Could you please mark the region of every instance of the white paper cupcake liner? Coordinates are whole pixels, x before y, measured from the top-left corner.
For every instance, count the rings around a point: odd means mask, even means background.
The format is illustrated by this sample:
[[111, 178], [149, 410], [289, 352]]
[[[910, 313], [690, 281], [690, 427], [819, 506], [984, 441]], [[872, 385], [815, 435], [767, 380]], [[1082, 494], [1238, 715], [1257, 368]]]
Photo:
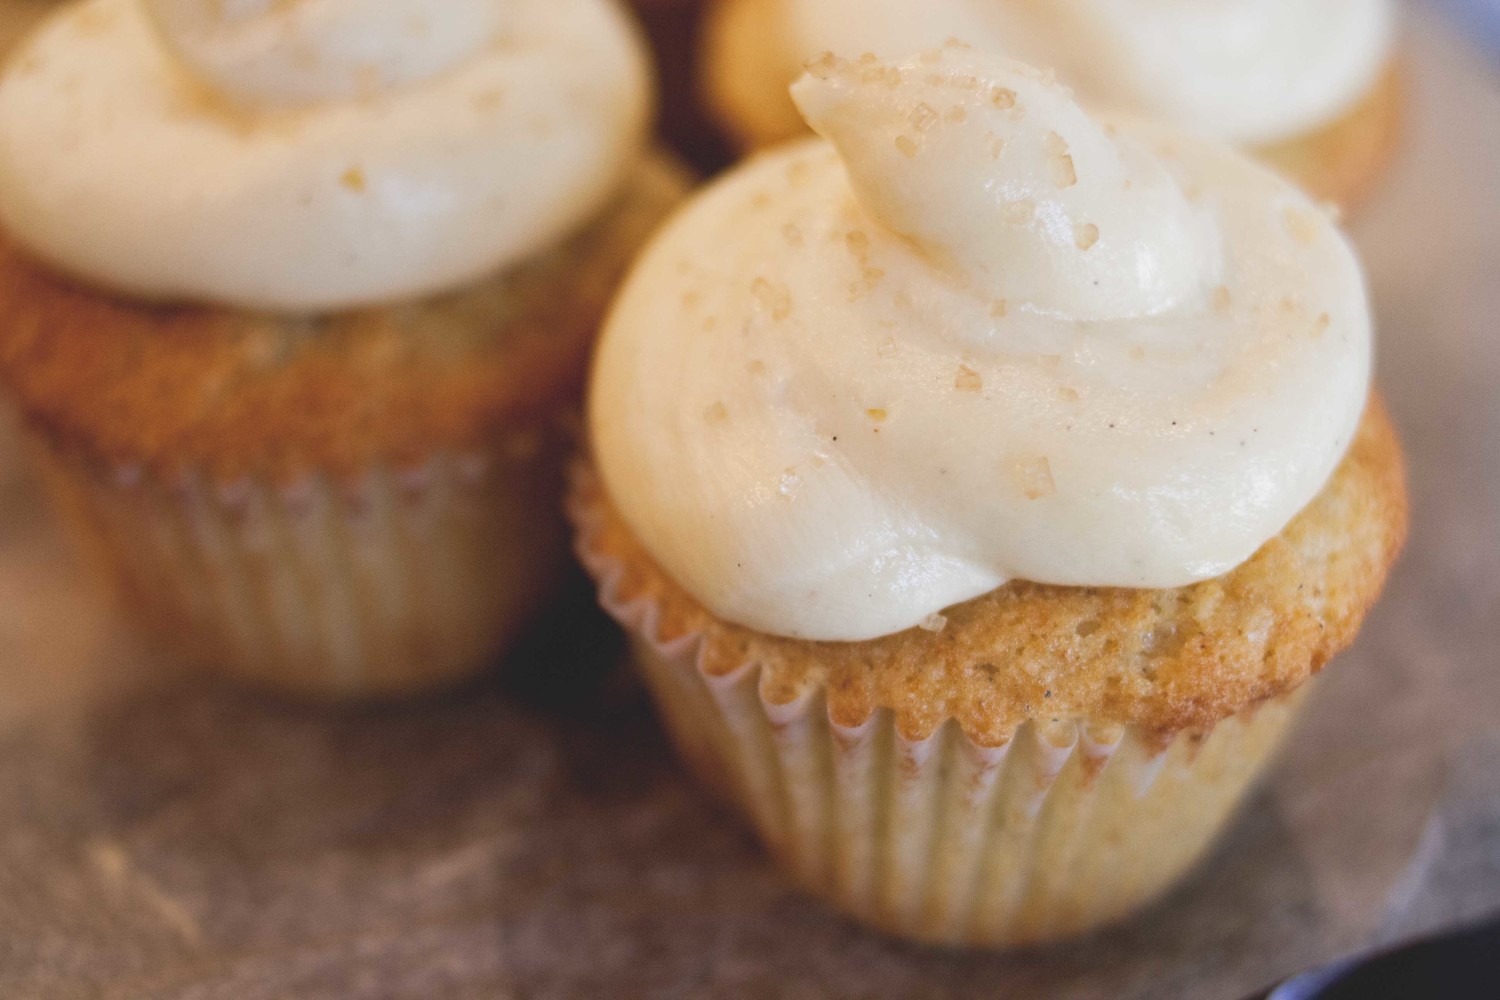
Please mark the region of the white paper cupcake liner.
[[552, 592], [566, 563], [566, 529], [556, 511], [560, 474], [551, 448], [530, 432], [485, 455], [436, 455], [419, 467], [402, 470], [374, 468], [352, 483], [311, 475], [288, 487], [248, 478], [223, 486], [192, 470], [165, 479], [139, 467], [111, 465], [31, 434], [32, 448], [71, 529], [124, 606], [168, 647], [206, 666], [283, 691], [322, 697], [389, 698], [449, 686], [489, 665]]
[[832, 721], [821, 689], [784, 704], [768, 699], [761, 667], [751, 662], [720, 676], [703, 669], [701, 634], [663, 637], [657, 604], [620, 593], [623, 567], [590, 546], [591, 513], [574, 506], [579, 555], [599, 585], [601, 605], [629, 631], [635, 656], [679, 752], [702, 782], [745, 814], [778, 861], [804, 886], [853, 916], [901, 936], [941, 944], [992, 947], [1038, 943], [1072, 936], [1125, 916], [1165, 891], [1203, 856], [1275, 749], [1306, 694], [1304, 688], [1230, 718], [1209, 731], [1159, 734], [1079, 720], [1041, 719], [1023, 725], [1004, 746], [976, 745], [952, 719], [921, 740], [901, 734], [890, 711], [879, 710], [854, 727]]

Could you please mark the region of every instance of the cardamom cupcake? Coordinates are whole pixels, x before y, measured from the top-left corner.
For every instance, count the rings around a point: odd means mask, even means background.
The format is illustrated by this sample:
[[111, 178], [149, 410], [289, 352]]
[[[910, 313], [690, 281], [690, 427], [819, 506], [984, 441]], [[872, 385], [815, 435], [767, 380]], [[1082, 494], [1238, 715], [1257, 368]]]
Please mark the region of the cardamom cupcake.
[[562, 461], [598, 322], [627, 263], [686, 188], [681, 174], [647, 147], [652, 83], [644, 48], [627, 14], [611, 0], [472, 0], [435, 6], [410, 0], [346, 0], [218, 5], [172, 0], [85, 0], [65, 6], [17, 54], [0, 85], [0, 378], [19, 408], [38, 457], [76, 534], [135, 616], [168, 646], [241, 677], [307, 695], [387, 697], [449, 685], [494, 661], [551, 592], [567, 562], [567, 533], [558, 511]]
[[821, 137], [756, 157], [697, 196], [655, 239], [624, 286], [600, 341], [587, 408], [592, 451], [570, 494], [580, 552], [607, 607], [628, 629], [642, 670], [680, 752], [703, 782], [736, 805], [795, 879], [857, 918], [907, 938], [987, 948], [1053, 941], [1123, 917], [1164, 892], [1204, 855], [1293, 722], [1314, 675], [1354, 638], [1404, 539], [1407, 510], [1401, 452], [1383, 408], [1370, 397], [1371, 323], [1361, 269], [1347, 240], [1303, 192], [1235, 152], [1160, 124], [1089, 117], [1061, 86], [1020, 64], [955, 45], [903, 62], [817, 60], [793, 95]]
[[786, 91], [807, 60], [825, 51], [898, 55], [953, 38], [1056, 70], [1087, 102], [1147, 115], [1215, 139], [1236, 144], [1283, 171], [1315, 197], [1349, 207], [1366, 195], [1392, 157], [1399, 131], [1403, 91], [1394, 60], [1395, 10], [1392, 0], [1246, 0], [1211, 4], [1025, 3], [1007, 0], [715, 0], [704, 36], [704, 88], [727, 131], [748, 149], [804, 134], [805, 126]]

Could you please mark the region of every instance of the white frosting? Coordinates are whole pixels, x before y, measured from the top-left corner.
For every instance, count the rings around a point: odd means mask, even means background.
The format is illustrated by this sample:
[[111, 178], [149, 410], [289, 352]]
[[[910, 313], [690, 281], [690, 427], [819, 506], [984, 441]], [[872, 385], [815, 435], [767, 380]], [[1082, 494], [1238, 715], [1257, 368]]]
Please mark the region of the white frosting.
[[203, 301], [254, 310], [322, 311], [411, 298], [463, 285], [548, 248], [599, 211], [638, 156], [648, 127], [651, 81], [643, 44], [614, 0], [444, 0], [83, 0], [59, 13], [17, 54], [0, 89], [0, 220], [13, 238], [53, 265], [106, 288], [146, 299]]
[[249, 104], [294, 105], [366, 96], [379, 90], [423, 79], [462, 63], [495, 41], [515, 4], [502, 0], [446, 0], [436, 5], [423, 0], [141, 0], [168, 47], [204, 81], [229, 98]]
[[902, 64], [820, 62], [795, 91], [820, 139], [756, 159], [708, 190], [661, 233], [626, 287], [604, 334], [593, 385], [589, 421], [601, 474], [616, 508], [664, 569], [718, 616], [773, 634], [853, 641], [893, 633], [1016, 578], [1063, 585], [1171, 588], [1223, 574], [1248, 558], [1317, 495], [1353, 438], [1368, 390], [1372, 333], [1361, 272], [1349, 244], [1304, 194], [1240, 156], [1156, 125], [1090, 122], [1056, 88], [1015, 63], [953, 48]]
[[894, 57], [955, 39], [1051, 68], [1090, 101], [1143, 113], [1210, 136], [1240, 143], [1266, 143], [1304, 133], [1335, 119], [1368, 92], [1390, 57], [1396, 16], [1390, 0], [931, 0], [779, 0], [774, 6], [789, 81], [800, 61], [824, 51]]
[[[1202, 257], [1216, 248], [1178, 184], [1156, 158], [1133, 144], [1115, 143], [1062, 89], [1012, 63], [1006, 86], [974, 84], [958, 94], [945, 85], [933, 88], [932, 103], [912, 102], [912, 88], [890, 85], [899, 71], [872, 60], [851, 68], [826, 58], [792, 90], [808, 123], [842, 150], [856, 197], [890, 229], [928, 249], [935, 261], [968, 278], [990, 296], [1076, 319], [1106, 319], [1160, 313], [1204, 286], [1206, 269], [1217, 270], [1217, 262]], [[989, 121], [986, 127], [943, 127], [956, 107], [966, 121], [973, 103]], [[1075, 219], [1087, 219], [1100, 235], [1083, 247]], [[985, 177], [991, 197], [975, 199], [974, 178]], [[1004, 172], [993, 170], [1002, 157]]]

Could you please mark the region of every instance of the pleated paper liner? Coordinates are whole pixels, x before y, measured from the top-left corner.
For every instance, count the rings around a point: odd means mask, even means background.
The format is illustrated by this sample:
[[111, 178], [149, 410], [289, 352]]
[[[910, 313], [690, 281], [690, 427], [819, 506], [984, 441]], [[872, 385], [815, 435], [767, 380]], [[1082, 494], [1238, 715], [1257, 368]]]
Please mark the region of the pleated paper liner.
[[28, 441], [70, 529], [126, 609], [169, 649], [208, 667], [260, 685], [305, 696], [328, 698], [390, 698], [449, 687], [489, 666], [552, 594], [567, 563], [567, 531], [557, 507], [562, 447], [539, 431], [519, 432], [486, 453], [438, 454], [412, 469], [372, 468], [354, 482], [310, 475], [290, 486], [248, 478], [224, 486], [191, 469], [165, 477], [139, 467], [112, 465], [32, 433]]
[[601, 604], [628, 631], [637, 662], [678, 751], [701, 782], [744, 814], [779, 863], [805, 888], [856, 918], [902, 937], [952, 946], [1002, 947], [1055, 941], [1119, 920], [1165, 892], [1204, 855], [1267, 763], [1305, 698], [1306, 686], [1225, 720], [1210, 730], [1163, 734], [1069, 719], [1037, 718], [1020, 727], [1006, 744], [991, 747], [975, 742], [951, 719], [917, 739], [901, 732], [889, 710], [878, 710], [855, 727], [831, 720], [822, 690], [809, 690], [790, 704], [769, 699], [760, 666], [748, 662], [727, 673], [704, 670], [702, 634], [666, 635], [655, 602], [620, 592], [626, 568], [589, 544], [600, 513], [582, 489], [573, 490], [570, 511], [578, 527], [577, 552], [599, 587]]

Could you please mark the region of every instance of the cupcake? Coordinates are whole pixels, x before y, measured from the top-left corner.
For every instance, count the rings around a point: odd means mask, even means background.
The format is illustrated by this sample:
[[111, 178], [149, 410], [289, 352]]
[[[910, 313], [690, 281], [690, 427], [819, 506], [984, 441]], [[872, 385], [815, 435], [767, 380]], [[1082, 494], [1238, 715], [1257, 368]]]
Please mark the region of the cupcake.
[[566, 436], [599, 320], [625, 265], [685, 189], [677, 169], [646, 147], [652, 85], [644, 47], [624, 10], [608, 0], [552, 0], [218, 5], [167, 0], [87, 0], [64, 7], [14, 57], [0, 91], [0, 374], [69, 523], [133, 615], [169, 646], [239, 676], [308, 695], [388, 697], [452, 684], [494, 660], [547, 598], [567, 563], [567, 531], [558, 512]]
[[1303, 192], [1240, 154], [1163, 125], [1090, 117], [1048, 76], [995, 56], [953, 45], [901, 63], [821, 58], [793, 91], [817, 138], [756, 157], [694, 198], [643, 252], [604, 327], [587, 406], [591, 451], [570, 494], [579, 550], [611, 612], [624, 624], [669, 731], [700, 780], [736, 805], [795, 879], [862, 921], [923, 941], [990, 947], [1051, 941], [1119, 919], [1160, 894], [1201, 858], [1268, 761], [1325, 662], [1352, 641], [1404, 539], [1406, 506], [1401, 452], [1382, 406], [1370, 396], [1371, 324], [1360, 267], [1346, 239]]
[[805, 126], [786, 91], [806, 60], [826, 51], [896, 56], [952, 38], [1052, 68], [1091, 105], [1145, 114], [1203, 135], [1240, 146], [1287, 173], [1314, 196], [1348, 206], [1365, 194], [1391, 157], [1398, 131], [1402, 92], [1393, 60], [1394, 7], [1390, 0], [1240, 0], [1225, 4], [1165, 4], [976, 2], [972, 0], [716, 0], [705, 35], [705, 88], [729, 134], [746, 147], [762, 146], [804, 133]]

